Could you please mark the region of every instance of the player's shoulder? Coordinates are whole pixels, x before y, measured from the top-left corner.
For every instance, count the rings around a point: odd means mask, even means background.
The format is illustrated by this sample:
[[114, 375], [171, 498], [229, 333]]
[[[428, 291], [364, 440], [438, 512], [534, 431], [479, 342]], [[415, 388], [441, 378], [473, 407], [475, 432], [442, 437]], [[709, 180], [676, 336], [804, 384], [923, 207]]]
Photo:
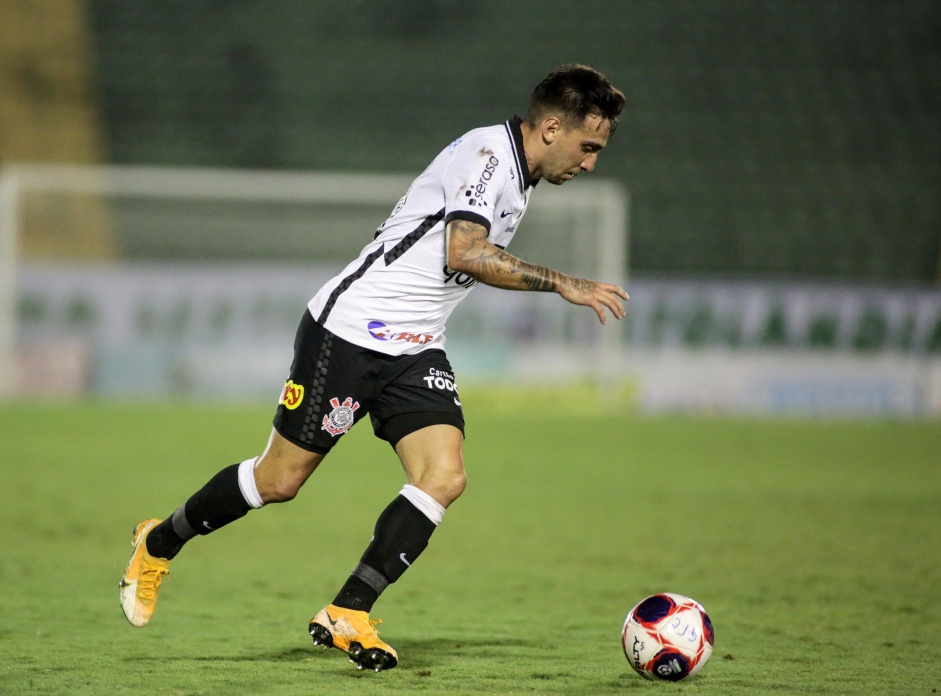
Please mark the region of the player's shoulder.
[[512, 148], [512, 143], [505, 124], [501, 123], [493, 125], [478, 127], [467, 132], [453, 141], [449, 146], [452, 153], [459, 153], [478, 157], [486, 154], [509, 153]]
[[515, 172], [517, 171], [515, 144], [506, 122], [494, 125], [476, 128], [466, 133], [451, 144], [447, 167], [451, 176], [466, 179], [468, 183], [476, 182], [481, 186], [496, 187], [501, 190], [516, 178]]

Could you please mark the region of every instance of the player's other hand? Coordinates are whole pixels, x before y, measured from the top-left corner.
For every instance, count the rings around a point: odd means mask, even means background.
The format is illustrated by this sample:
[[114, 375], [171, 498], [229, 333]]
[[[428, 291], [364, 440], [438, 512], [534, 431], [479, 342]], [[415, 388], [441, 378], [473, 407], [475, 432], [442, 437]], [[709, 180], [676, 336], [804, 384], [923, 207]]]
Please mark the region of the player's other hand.
[[588, 306], [594, 309], [601, 323], [606, 325], [607, 317], [605, 309], [606, 307], [617, 320], [623, 318], [627, 313], [622, 301], [630, 299], [628, 295], [620, 286], [577, 278], [571, 278], [566, 282], [562, 283], [560, 293], [563, 298], [574, 304]]

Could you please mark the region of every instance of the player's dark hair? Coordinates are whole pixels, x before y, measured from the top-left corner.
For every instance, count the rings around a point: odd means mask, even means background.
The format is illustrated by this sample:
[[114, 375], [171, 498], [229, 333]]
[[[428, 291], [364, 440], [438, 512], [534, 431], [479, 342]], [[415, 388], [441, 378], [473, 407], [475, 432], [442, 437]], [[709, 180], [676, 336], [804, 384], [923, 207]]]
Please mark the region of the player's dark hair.
[[548, 116], [557, 116], [568, 127], [574, 127], [582, 124], [588, 115], [597, 115], [610, 123], [610, 133], [616, 129], [618, 117], [624, 108], [625, 96], [615, 87], [603, 73], [582, 64], [566, 64], [555, 70], [545, 77], [532, 92], [526, 116], [524, 120], [532, 126], [536, 126]]

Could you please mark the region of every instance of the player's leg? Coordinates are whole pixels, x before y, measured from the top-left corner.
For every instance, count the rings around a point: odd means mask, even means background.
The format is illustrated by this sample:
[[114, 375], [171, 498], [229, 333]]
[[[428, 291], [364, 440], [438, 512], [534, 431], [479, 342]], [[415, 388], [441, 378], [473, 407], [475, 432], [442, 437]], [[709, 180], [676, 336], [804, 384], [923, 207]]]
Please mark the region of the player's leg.
[[[129, 621], [136, 626], [146, 625], [152, 615], [161, 581], [168, 571], [168, 565], [187, 541], [198, 535], [208, 534], [244, 516], [250, 510], [271, 502], [291, 500], [337, 440], [367, 409], [357, 414], [358, 401], [349, 408], [325, 402], [323, 389], [335, 386], [346, 391], [351, 359], [334, 341], [334, 336], [325, 330], [305, 311], [297, 331], [290, 377], [283, 390], [268, 445], [261, 456], [222, 469], [164, 521], [147, 520], [138, 525], [133, 534], [133, 554], [120, 584], [121, 604]], [[321, 416], [331, 425], [328, 433], [326, 424], [321, 427]]]
[[169, 571], [169, 564], [187, 542], [196, 536], [209, 534], [245, 516], [250, 510], [259, 508], [266, 504], [291, 500], [326, 455], [302, 449], [273, 430], [268, 445], [262, 455], [222, 469], [172, 514], [164, 520], [145, 520], [133, 532], [132, 555], [120, 584], [121, 605], [129, 622], [136, 626], [145, 626], [152, 617], [162, 579]]
[[462, 431], [451, 425], [435, 424], [405, 435], [394, 447], [407, 473], [408, 482], [377, 519], [373, 538], [349, 580], [333, 602], [337, 605], [369, 612], [383, 590], [401, 577], [427, 546], [431, 535], [442, 520], [446, 509], [463, 492], [466, 482], [462, 456], [463, 436]]
[[455, 426], [438, 424], [426, 427], [407, 435], [395, 447], [408, 476], [408, 482], [377, 519], [372, 540], [350, 578], [334, 600], [334, 605], [369, 612], [383, 590], [401, 577], [427, 546], [431, 535], [442, 520], [446, 509], [463, 491], [466, 481], [462, 456], [463, 434]]
[[388, 669], [398, 664], [395, 650], [376, 636], [369, 613], [380, 594], [409, 568], [428, 545], [430, 537], [442, 519], [446, 508], [463, 492], [466, 481], [462, 457], [463, 432], [453, 425], [437, 424], [422, 428], [403, 437], [394, 447], [408, 475], [408, 483], [380, 515], [375, 526], [373, 538], [355, 569], [332, 603], [319, 612], [312, 620], [309, 629], [315, 643], [336, 647], [347, 652], [360, 669]]
[[306, 450], [291, 442], [273, 429], [266, 448], [260, 456], [225, 468], [218, 473], [169, 517], [154, 528], [147, 537], [146, 550], [151, 555], [169, 560], [175, 557], [185, 543], [196, 536], [209, 534], [244, 516], [252, 509], [257, 509], [267, 504], [292, 500], [302, 486], [326, 455]]
[[[331, 604], [313, 618], [309, 628], [315, 644], [334, 645], [346, 651], [360, 668], [387, 669], [398, 663], [395, 651], [376, 636], [370, 625], [369, 612], [381, 593], [410, 567], [426, 547], [432, 534], [442, 519], [446, 508], [463, 492], [466, 482], [463, 461], [463, 415], [450, 365], [442, 350], [432, 350], [391, 363], [380, 394], [371, 406], [375, 433], [394, 447], [407, 474], [408, 483], [382, 513], [376, 523], [372, 540], [355, 569]], [[350, 626], [359, 626], [358, 631], [338, 631], [337, 625]]]

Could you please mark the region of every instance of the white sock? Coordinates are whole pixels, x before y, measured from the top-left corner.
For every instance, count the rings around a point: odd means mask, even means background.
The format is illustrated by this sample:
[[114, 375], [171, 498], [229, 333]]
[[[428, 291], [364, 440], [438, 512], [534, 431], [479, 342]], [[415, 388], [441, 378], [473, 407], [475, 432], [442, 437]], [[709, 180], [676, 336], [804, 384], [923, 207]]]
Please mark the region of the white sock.
[[432, 497], [418, 488], [410, 484], [406, 484], [400, 492], [400, 494], [410, 501], [415, 507], [437, 526], [442, 521], [446, 508], [439, 503]]
[[257, 457], [243, 461], [239, 466], [238, 473], [238, 481], [240, 490], [247, 503], [253, 508], [257, 509], [263, 507], [264, 503], [256, 486], [254, 475], [254, 468]]

